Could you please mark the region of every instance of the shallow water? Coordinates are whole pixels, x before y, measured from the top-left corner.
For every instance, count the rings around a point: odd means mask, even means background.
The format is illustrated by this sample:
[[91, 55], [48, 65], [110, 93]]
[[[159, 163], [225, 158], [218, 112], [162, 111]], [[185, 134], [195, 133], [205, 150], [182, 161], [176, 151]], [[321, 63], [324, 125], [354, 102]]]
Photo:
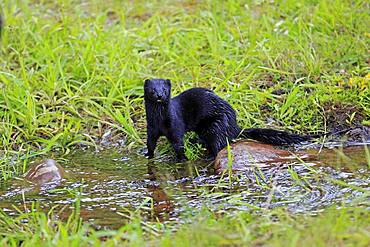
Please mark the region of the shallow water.
[[[207, 162], [189, 162], [178, 164], [169, 162], [165, 159], [149, 162], [141, 154], [120, 152], [116, 150], [106, 150], [102, 152], [94, 152], [78, 150], [58, 161], [66, 170], [69, 177], [56, 187], [31, 188], [29, 184], [21, 183], [16, 180], [0, 188], [0, 207], [11, 215], [17, 213], [12, 204], [23, 210], [30, 209], [33, 201], [39, 202], [41, 208], [49, 209], [55, 205], [59, 205], [58, 210], [65, 209], [60, 215], [66, 217], [73, 208], [76, 198], [76, 194], [80, 193], [81, 203], [81, 216], [96, 227], [118, 228], [128, 219], [120, 214], [128, 215], [128, 211], [139, 210], [145, 220], [156, 221], [187, 221], [190, 215], [194, 215], [205, 207], [219, 213], [231, 213], [241, 210], [249, 210], [253, 208], [271, 208], [284, 206], [293, 212], [315, 213], [329, 206], [355, 203], [360, 204], [368, 204], [369, 188], [369, 165], [364, 146], [355, 146], [342, 149], [324, 149], [316, 159], [307, 163], [293, 163], [260, 167], [250, 167], [243, 171], [229, 177], [227, 173], [222, 176], [214, 175], [213, 163]], [[309, 151], [315, 153], [318, 149]]]

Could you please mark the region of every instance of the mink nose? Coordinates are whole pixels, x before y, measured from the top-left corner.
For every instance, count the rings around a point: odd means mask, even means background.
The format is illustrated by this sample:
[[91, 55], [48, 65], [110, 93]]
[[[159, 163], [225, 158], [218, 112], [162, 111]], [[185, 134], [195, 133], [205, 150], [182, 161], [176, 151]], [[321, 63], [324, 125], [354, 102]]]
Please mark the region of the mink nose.
[[153, 98], [158, 98], [158, 94], [154, 91], [152, 91], [151, 93], [150, 91], [150, 96]]

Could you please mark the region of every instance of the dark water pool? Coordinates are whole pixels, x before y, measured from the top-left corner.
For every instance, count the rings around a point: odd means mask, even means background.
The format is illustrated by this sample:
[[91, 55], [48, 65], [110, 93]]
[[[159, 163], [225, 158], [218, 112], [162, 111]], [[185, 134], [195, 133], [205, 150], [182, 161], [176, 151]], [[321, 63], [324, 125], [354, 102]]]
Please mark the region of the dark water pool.
[[24, 211], [28, 209], [35, 200], [41, 208], [49, 209], [58, 204], [58, 210], [64, 209], [64, 215], [68, 215], [74, 206], [76, 195], [80, 193], [81, 203], [81, 216], [95, 226], [115, 228], [120, 226], [128, 219], [121, 214], [127, 215], [129, 211], [140, 211], [145, 220], [154, 221], [172, 221], [185, 222], [192, 215], [197, 213], [205, 207], [219, 213], [231, 213], [241, 210], [260, 209], [284, 207], [293, 212], [314, 213], [332, 205], [355, 204], [368, 204], [369, 190], [369, 162], [364, 145], [341, 149], [323, 150], [316, 160], [305, 163], [291, 163], [277, 166], [251, 167], [237, 174], [214, 175], [213, 165], [209, 162], [189, 162], [178, 164], [166, 161], [165, 159], [149, 162], [141, 154], [121, 152], [117, 150], [107, 150], [100, 152], [75, 151], [71, 154], [56, 161], [67, 170], [68, 176], [57, 188], [25, 189], [28, 185], [15, 180], [0, 187], [0, 207], [10, 215], [17, 213], [12, 204]]

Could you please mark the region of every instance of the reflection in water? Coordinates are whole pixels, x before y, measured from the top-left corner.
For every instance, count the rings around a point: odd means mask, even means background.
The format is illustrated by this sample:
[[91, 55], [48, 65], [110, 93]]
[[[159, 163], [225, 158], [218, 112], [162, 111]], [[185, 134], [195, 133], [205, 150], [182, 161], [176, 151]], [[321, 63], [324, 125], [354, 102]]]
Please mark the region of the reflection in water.
[[161, 181], [161, 178], [156, 178], [162, 174], [157, 171], [156, 166], [152, 163], [154, 162], [149, 162], [148, 165], [148, 175], [149, 179], [152, 183], [148, 184], [147, 187], [149, 193], [153, 203], [153, 211], [155, 218], [159, 220], [160, 221], [164, 221], [169, 219], [169, 215], [172, 211], [173, 210], [173, 206], [167, 194], [160, 184], [156, 183], [158, 181], [157, 180]]
[[205, 207], [218, 212], [231, 212], [235, 210], [248, 210], [252, 208], [271, 208], [283, 206], [294, 212], [314, 212], [327, 206], [335, 204], [350, 203], [354, 200], [361, 203], [367, 203], [365, 191], [369, 189], [369, 167], [363, 147], [350, 147], [341, 152], [333, 151], [323, 151], [318, 158], [310, 163], [289, 163], [277, 166], [250, 167], [232, 177], [214, 175], [213, 164], [198, 162], [174, 163], [162, 161], [156, 161], [150, 162], [140, 155], [132, 154], [128, 156], [117, 151], [108, 150], [101, 153], [81, 151], [76, 151], [67, 157], [68, 161], [59, 162], [65, 169], [68, 177], [57, 189], [51, 190], [47, 189], [31, 190], [25, 193], [23, 202], [22, 193], [27, 185], [16, 180], [0, 189], [0, 206], [10, 214], [16, 214], [12, 204], [20, 208], [31, 208], [32, 201], [38, 201], [41, 208], [49, 209], [55, 205], [67, 206], [62, 215], [67, 216], [73, 208], [73, 203], [76, 199], [76, 193], [81, 193], [81, 216], [95, 226], [114, 228], [121, 226], [127, 220], [117, 213], [129, 210], [139, 210], [145, 220], [158, 221], [186, 221], [189, 214], [193, 214]]

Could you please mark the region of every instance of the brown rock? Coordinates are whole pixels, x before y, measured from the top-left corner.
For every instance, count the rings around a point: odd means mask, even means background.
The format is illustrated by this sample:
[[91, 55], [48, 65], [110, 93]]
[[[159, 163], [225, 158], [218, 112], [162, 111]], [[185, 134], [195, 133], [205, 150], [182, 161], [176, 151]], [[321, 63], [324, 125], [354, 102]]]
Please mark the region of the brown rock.
[[33, 183], [40, 185], [51, 182], [57, 182], [64, 178], [65, 172], [63, 168], [59, 165], [57, 164], [55, 160], [51, 159], [47, 159], [38, 164], [37, 164], [30, 169], [25, 175], [25, 179]]
[[[280, 164], [295, 160], [311, 158], [313, 156], [306, 153], [300, 152], [291, 152], [287, 150], [281, 149], [275, 146], [267, 144], [264, 144], [252, 141], [240, 141], [230, 145], [230, 148], [232, 160], [231, 168], [233, 171], [244, 170], [252, 166], [257, 166], [262, 167], [274, 164]], [[228, 158], [228, 152], [227, 147], [219, 152], [215, 160], [215, 168], [217, 173], [221, 173], [225, 170], [229, 169]]]

